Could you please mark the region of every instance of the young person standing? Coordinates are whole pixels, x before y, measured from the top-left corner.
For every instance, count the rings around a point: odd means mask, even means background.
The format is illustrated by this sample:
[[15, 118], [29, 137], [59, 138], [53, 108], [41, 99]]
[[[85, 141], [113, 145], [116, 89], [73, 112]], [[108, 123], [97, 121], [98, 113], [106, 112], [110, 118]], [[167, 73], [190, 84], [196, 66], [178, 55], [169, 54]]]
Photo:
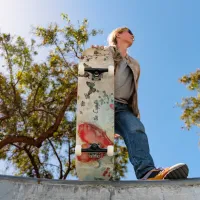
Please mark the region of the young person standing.
[[145, 127], [140, 120], [140, 115], [138, 105], [138, 83], [140, 75], [140, 67], [138, 62], [130, 56], [128, 55], [127, 50], [133, 44], [134, 40], [134, 36], [130, 29], [126, 27], [121, 27], [112, 31], [109, 36], [108, 39], [109, 46], [103, 48], [110, 50], [112, 54], [115, 62], [115, 132], [121, 136], [124, 140], [127, 147], [130, 161], [134, 168], [137, 179], [149, 180], [172, 179], [182, 179], [187, 178], [189, 170], [187, 165], [183, 163], [180, 163], [170, 167], [164, 168], [156, 168], [152, 157], [150, 153], [149, 145], [147, 136], [145, 131]]

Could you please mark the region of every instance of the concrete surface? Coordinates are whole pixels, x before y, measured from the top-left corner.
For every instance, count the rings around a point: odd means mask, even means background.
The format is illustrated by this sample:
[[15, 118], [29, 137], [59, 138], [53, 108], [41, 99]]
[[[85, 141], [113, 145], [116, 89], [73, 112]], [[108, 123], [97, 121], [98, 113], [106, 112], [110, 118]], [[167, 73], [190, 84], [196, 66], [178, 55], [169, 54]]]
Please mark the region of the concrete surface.
[[0, 175], [0, 200], [69, 200], [123, 200], [190, 200], [200, 200], [200, 179], [196, 178], [184, 180], [174, 181], [131, 181], [109, 182], [95, 181], [97, 182], [87, 182], [64, 180], [53, 180], [39, 179]]

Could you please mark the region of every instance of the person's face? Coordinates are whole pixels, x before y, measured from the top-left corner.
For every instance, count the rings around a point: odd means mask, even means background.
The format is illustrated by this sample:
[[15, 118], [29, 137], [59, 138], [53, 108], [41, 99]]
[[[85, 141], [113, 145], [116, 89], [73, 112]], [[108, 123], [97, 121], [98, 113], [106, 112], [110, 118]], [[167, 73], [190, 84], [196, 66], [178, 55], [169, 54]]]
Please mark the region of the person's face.
[[117, 35], [118, 41], [119, 39], [121, 43], [122, 42], [129, 44], [128, 45], [129, 48], [132, 44], [134, 40], [134, 36], [132, 32], [128, 29], [128, 30], [123, 31], [122, 33], [118, 33]]

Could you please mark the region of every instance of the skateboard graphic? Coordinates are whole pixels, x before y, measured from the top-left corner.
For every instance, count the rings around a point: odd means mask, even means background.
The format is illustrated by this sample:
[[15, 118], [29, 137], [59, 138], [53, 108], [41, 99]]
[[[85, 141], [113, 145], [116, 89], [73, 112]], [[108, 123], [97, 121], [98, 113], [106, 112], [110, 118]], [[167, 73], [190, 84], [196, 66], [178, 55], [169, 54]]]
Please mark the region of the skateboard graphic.
[[112, 56], [108, 50], [96, 48], [89, 48], [84, 51], [80, 60], [78, 70], [78, 83], [77, 106], [76, 133], [76, 145], [75, 149], [76, 161], [76, 170], [79, 180], [89, 181], [94, 180], [110, 180], [112, 176], [114, 164], [114, 88], [114, 62]]

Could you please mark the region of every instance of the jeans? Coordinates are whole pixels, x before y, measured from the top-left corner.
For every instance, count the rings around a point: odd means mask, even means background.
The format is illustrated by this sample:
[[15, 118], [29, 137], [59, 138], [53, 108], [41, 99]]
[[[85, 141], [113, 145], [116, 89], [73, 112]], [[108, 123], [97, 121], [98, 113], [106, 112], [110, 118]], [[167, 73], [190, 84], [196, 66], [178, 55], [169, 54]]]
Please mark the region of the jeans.
[[119, 134], [123, 138], [128, 150], [129, 158], [130, 161], [134, 167], [135, 172], [137, 179], [139, 179], [143, 177], [146, 173], [155, 168], [153, 159], [151, 158], [149, 147], [147, 135], [146, 135], [144, 126], [141, 122], [131, 111], [128, 105], [126, 104], [120, 103], [115, 101], [115, 133]]

